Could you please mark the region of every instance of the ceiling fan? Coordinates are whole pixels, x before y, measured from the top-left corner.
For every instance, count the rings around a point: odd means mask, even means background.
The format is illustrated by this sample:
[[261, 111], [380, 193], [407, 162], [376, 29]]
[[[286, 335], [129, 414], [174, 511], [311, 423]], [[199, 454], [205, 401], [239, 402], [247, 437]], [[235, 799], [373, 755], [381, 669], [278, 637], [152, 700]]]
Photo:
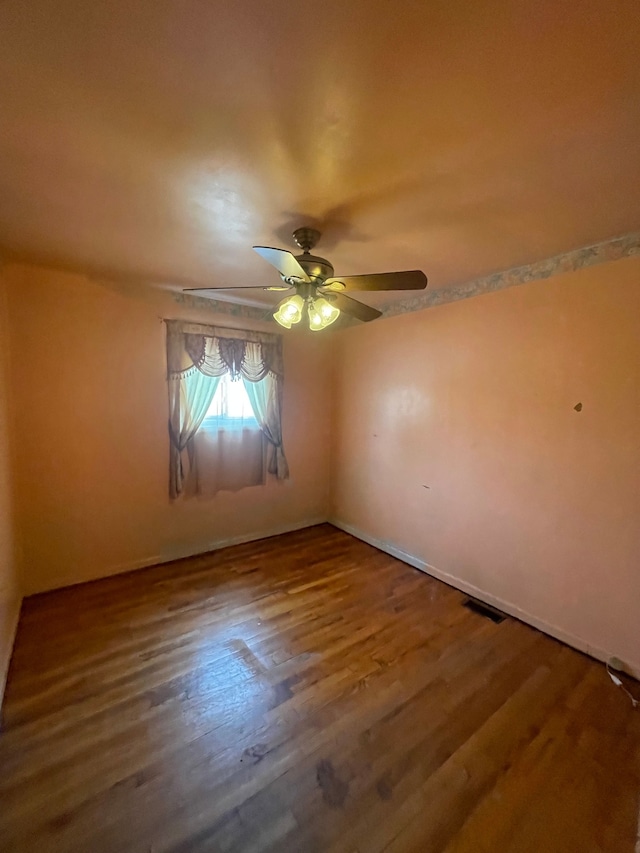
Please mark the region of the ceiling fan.
[[[303, 253], [297, 256], [286, 250], [260, 246], [252, 247], [257, 253], [278, 270], [284, 284], [259, 288], [268, 291], [296, 291], [276, 306], [273, 317], [281, 325], [288, 328], [300, 322], [306, 312], [310, 329], [316, 331], [326, 328], [338, 318], [341, 312], [366, 322], [381, 316], [382, 312], [344, 294], [344, 291], [399, 291], [424, 289], [427, 285], [427, 276], [419, 270], [335, 277], [333, 267], [327, 259], [310, 254], [322, 234], [317, 230], [309, 227], [299, 227], [293, 233], [293, 238]], [[250, 290], [254, 287], [215, 288], [221, 290]], [[213, 290], [211, 288], [188, 288], [187, 291]]]

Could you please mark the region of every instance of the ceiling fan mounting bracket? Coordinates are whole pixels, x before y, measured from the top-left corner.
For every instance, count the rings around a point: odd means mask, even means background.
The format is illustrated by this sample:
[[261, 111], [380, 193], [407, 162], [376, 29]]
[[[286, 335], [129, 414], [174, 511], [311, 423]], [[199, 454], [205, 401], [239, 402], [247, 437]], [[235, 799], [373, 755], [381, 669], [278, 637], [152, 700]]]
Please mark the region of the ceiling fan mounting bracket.
[[307, 254], [318, 242], [321, 236], [321, 232], [316, 229], [309, 227], [299, 227], [293, 231], [293, 237], [296, 244]]

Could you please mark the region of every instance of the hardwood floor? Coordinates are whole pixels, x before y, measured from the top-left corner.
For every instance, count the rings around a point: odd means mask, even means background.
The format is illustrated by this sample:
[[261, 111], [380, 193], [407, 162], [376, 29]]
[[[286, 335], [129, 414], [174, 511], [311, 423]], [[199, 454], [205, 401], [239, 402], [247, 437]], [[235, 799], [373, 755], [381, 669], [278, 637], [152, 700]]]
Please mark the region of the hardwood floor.
[[214, 851], [276, 851], [282, 853], [405, 851], [461, 853], [548, 853], [633, 852], [635, 845], [640, 787], [640, 715], [611, 683], [601, 665], [511, 618], [497, 625], [460, 606], [464, 595], [327, 525], [31, 598], [25, 602], [7, 689], [0, 749], [0, 850], [36, 853], [142, 853]]

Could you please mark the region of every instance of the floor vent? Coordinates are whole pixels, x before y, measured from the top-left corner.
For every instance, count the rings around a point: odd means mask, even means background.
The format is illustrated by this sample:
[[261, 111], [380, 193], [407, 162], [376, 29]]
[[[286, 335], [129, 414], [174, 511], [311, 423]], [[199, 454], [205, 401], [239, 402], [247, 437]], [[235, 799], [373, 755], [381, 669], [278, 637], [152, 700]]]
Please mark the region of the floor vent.
[[506, 616], [505, 614], [475, 599], [469, 598], [463, 601], [463, 606], [475, 613], [488, 619], [497, 624], [498, 624], [505, 620]]

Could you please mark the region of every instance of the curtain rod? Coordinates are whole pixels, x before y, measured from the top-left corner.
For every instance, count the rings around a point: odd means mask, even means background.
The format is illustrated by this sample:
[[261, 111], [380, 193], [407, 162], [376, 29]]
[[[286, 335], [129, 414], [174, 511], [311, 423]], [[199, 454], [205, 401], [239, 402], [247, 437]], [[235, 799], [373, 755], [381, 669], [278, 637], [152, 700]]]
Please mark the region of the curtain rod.
[[[282, 338], [282, 333], [275, 331], [264, 331], [260, 330], [225, 326], [217, 324], [211, 324], [177, 318], [167, 318], [159, 317], [161, 322], [167, 324], [180, 324], [186, 326], [198, 327], [203, 329], [223, 332], [227, 332], [254, 335], [270, 336], [280, 338]], [[198, 331], [193, 333], [214, 337], [216, 335], [202, 331]]]
[[182, 318], [166, 318], [158, 316], [159, 320], [164, 323], [180, 323], [192, 325], [196, 325], [209, 326], [212, 328], [217, 328], [233, 330], [237, 327], [228, 327], [217, 323], [211, 324], [204, 322], [189, 320]]

